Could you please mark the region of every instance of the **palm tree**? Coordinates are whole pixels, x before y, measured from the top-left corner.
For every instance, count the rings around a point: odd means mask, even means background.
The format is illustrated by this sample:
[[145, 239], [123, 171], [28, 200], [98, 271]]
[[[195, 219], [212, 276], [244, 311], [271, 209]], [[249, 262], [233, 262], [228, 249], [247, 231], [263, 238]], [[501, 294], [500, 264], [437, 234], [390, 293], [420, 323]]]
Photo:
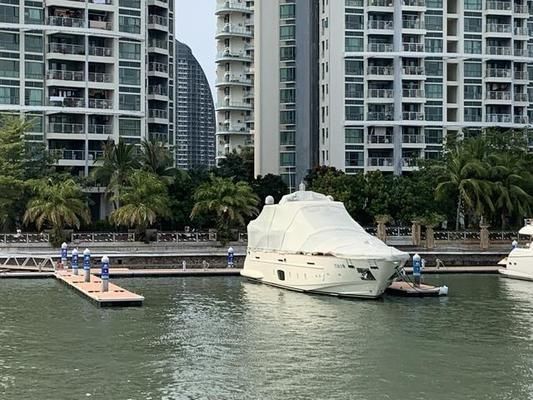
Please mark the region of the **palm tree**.
[[35, 194], [29, 202], [23, 218], [25, 224], [35, 223], [36, 228], [40, 231], [44, 226], [52, 228], [52, 236], [55, 242], [62, 239], [62, 231], [67, 227], [74, 227], [79, 229], [82, 222], [90, 224], [91, 218], [88, 206], [80, 186], [72, 179], [67, 180], [62, 182], [54, 183], [50, 180], [43, 180], [45, 179], [32, 182], [33, 190]]
[[169, 150], [162, 142], [158, 142], [154, 140], [144, 140], [141, 144], [141, 156], [140, 156], [142, 168], [147, 171], [163, 179], [170, 184], [175, 173], [175, 169], [173, 166], [174, 162], [172, 156], [172, 154]]
[[[95, 168], [93, 172], [93, 178], [98, 182], [106, 186], [106, 190], [109, 196], [113, 194], [115, 199], [120, 198], [121, 189], [127, 184], [128, 178], [139, 165], [136, 153], [137, 150], [134, 145], [127, 144], [123, 142], [116, 144], [109, 139], [104, 146], [104, 155], [102, 165]], [[113, 200], [115, 211], [118, 207], [118, 203]]]
[[514, 216], [527, 216], [531, 214], [533, 202], [533, 196], [528, 193], [529, 185], [533, 178], [528, 169], [527, 161], [515, 153], [504, 152], [491, 156], [491, 161], [494, 166], [492, 169], [492, 178], [494, 182], [495, 206], [501, 220], [503, 230], [506, 223], [506, 218]]
[[142, 233], [156, 222], [158, 218], [170, 216], [170, 200], [168, 196], [166, 185], [156, 176], [148, 172], [139, 170], [134, 172], [128, 179], [128, 186], [124, 189], [119, 198], [121, 206], [111, 214], [111, 219], [115, 224], [130, 227], [135, 227], [138, 233]]
[[448, 154], [444, 165], [437, 166], [440, 170], [440, 175], [438, 179], [438, 184], [435, 190], [435, 196], [437, 200], [442, 200], [451, 194], [456, 196], [457, 200], [456, 217], [456, 230], [459, 230], [459, 223], [461, 212], [465, 207], [480, 217], [485, 216], [489, 211], [493, 211], [494, 207], [491, 197], [493, 186], [489, 178], [490, 172], [490, 166], [486, 161], [486, 146], [483, 146], [484, 138], [476, 138], [460, 143], [456, 143]]
[[244, 226], [247, 218], [251, 217], [258, 212], [257, 206], [259, 199], [248, 184], [244, 182], [240, 182], [234, 183], [231, 179], [218, 177], [211, 175], [210, 180], [199, 186], [194, 195], [195, 204], [191, 213], [191, 220], [201, 215], [210, 215], [215, 217], [216, 225], [218, 232], [220, 241], [224, 244], [229, 241], [232, 227]]

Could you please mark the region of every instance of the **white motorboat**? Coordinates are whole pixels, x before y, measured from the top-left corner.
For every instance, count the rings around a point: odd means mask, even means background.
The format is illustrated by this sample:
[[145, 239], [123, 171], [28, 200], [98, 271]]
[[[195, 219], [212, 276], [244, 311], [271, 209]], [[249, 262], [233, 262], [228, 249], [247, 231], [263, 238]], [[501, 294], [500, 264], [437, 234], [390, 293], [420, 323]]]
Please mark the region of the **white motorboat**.
[[348, 297], [375, 298], [381, 296], [392, 281], [398, 269], [402, 267], [409, 258], [408, 254], [389, 246], [369, 234], [352, 219], [341, 202], [336, 202], [330, 197], [301, 188], [300, 191], [284, 196], [278, 205], [274, 204], [273, 198], [269, 196], [261, 214], [248, 225], [248, 246], [246, 258], [241, 275], [247, 278], [267, 284], [297, 291]]
[[507, 257], [499, 262], [500, 265], [505, 265], [505, 268], [499, 269], [499, 273], [504, 276], [510, 278], [533, 281], [533, 245], [531, 241], [533, 238], [533, 219], [526, 219], [525, 226], [520, 229], [519, 234], [521, 235], [528, 236], [530, 241], [526, 245], [526, 247], [514, 247], [513, 249]]

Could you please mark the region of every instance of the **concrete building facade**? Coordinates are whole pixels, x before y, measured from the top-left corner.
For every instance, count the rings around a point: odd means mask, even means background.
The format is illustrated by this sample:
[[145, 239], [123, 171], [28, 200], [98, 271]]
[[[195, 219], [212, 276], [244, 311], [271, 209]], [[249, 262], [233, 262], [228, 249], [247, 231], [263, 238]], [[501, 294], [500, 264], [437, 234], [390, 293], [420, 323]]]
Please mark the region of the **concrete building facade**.
[[176, 71], [175, 75], [176, 85], [176, 94], [175, 98], [176, 106], [176, 167], [187, 170], [198, 168], [211, 168], [215, 166], [215, 137], [216, 129], [214, 105], [210, 86], [202, 68], [189, 47], [183, 43], [176, 41]]
[[[255, 31], [256, 39], [256, 142], [257, 154], [256, 173], [284, 173], [281, 160], [284, 150], [278, 142], [284, 127], [280, 124], [286, 104], [281, 81], [284, 67], [276, 57], [286, 54], [287, 42], [268, 37], [293, 34], [287, 25], [296, 22], [294, 76], [296, 80], [305, 64], [298, 61], [299, 53], [307, 53], [298, 40], [298, 21], [311, 20], [318, 31], [314, 64], [318, 65], [318, 78], [311, 83], [318, 91], [319, 106], [311, 112], [319, 129], [308, 133], [316, 141], [318, 164], [336, 167], [350, 173], [378, 170], [399, 174], [413, 170], [417, 159], [438, 157], [447, 138], [491, 127], [522, 129], [529, 126], [533, 113], [533, 60], [533, 17], [525, 1], [463, 0], [313, 0], [313, 7], [300, 6], [302, 2], [294, 1], [256, 1]], [[295, 109], [309, 104], [313, 97], [299, 97], [296, 84]], [[291, 19], [282, 19], [286, 5], [291, 3], [295, 14]], [[300, 154], [296, 145], [293, 165], [298, 165]], [[314, 17], [314, 7], [319, 7]]]
[[246, 0], [217, 0], [216, 5], [217, 26], [216, 37], [217, 46], [216, 67], [216, 116], [217, 122], [216, 159], [221, 160], [230, 152], [245, 147], [253, 146], [253, 138], [254, 124], [253, 115], [254, 93], [253, 89], [254, 59], [253, 37], [254, 33], [254, 20], [253, 15], [254, 1]]

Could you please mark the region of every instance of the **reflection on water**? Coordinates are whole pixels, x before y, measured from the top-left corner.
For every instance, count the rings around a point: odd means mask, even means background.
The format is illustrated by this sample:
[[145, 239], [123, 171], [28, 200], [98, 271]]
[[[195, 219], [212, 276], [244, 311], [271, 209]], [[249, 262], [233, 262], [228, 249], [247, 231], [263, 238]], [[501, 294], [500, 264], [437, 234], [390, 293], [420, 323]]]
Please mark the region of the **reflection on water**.
[[388, 297], [380, 301], [357, 301], [301, 294], [246, 282], [236, 278], [207, 278], [124, 280], [120, 284], [147, 297], [144, 308], [117, 310], [99, 309], [54, 281], [0, 281], [0, 399], [324, 399], [533, 399], [533, 283], [506, 280], [495, 276], [442, 276], [429, 279], [450, 286], [450, 298], [410, 299]]

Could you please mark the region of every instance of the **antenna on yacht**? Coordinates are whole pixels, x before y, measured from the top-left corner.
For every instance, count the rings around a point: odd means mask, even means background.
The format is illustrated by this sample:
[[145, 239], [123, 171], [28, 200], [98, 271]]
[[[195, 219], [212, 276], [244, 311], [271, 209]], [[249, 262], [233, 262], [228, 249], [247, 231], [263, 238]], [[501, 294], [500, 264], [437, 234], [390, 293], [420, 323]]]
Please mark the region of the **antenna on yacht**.
[[306, 191], [306, 187], [304, 182], [302, 181], [299, 186], [299, 191]]

